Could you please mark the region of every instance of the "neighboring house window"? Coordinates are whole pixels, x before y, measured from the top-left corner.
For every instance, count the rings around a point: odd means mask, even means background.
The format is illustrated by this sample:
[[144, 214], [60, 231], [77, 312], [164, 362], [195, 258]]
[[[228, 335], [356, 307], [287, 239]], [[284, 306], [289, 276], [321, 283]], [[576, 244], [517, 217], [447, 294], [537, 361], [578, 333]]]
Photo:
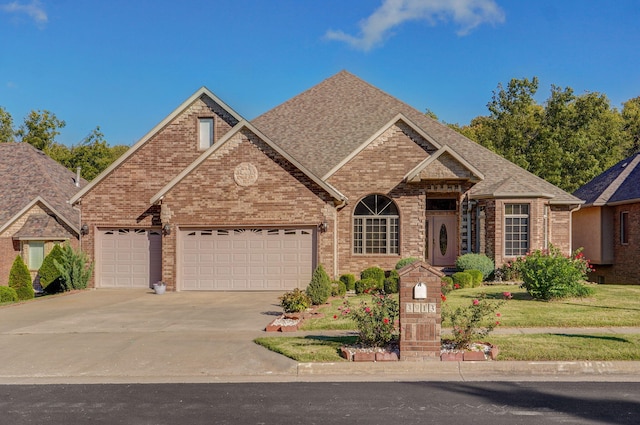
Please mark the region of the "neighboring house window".
[[213, 125], [214, 121], [213, 118], [199, 118], [199, 149], [204, 150], [208, 149], [213, 143], [214, 132]]
[[505, 204], [505, 256], [509, 257], [513, 257], [525, 255], [529, 250], [529, 204]]
[[37, 270], [41, 267], [44, 257], [44, 241], [28, 241], [28, 265], [29, 270]]
[[620, 236], [621, 244], [628, 244], [629, 233], [628, 228], [628, 211], [624, 211], [620, 213]]
[[390, 199], [382, 195], [370, 195], [361, 200], [354, 209], [354, 254], [399, 254], [399, 215], [398, 210], [394, 202]]

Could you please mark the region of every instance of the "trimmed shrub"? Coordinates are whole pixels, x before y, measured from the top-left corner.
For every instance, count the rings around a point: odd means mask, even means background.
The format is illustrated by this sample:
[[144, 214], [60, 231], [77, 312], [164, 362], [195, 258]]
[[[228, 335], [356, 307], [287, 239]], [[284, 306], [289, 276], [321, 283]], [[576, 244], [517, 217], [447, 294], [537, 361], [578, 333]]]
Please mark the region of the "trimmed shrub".
[[414, 257], [407, 257], [400, 260], [396, 263], [395, 268], [397, 270], [399, 270], [407, 265], [420, 260], [420, 258]]
[[386, 278], [384, 282], [384, 292], [387, 294], [393, 294], [398, 293], [398, 281], [391, 278]]
[[34, 298], [35, 294], [31, 277], [28, 269], [21, 256], [17, 256], [11, 268], [9, 278], [9, 287], [13, 288], [17, 294], [18, 300], [26, 300]]
[[0, 303], [9, 302], [14, 302], [18, 301], [18, 296], [16, 292], [13, 288], [6, 286], [0, 286]]
[[376, 288], [382, 289], [384, 284], [385, 274], [384, 270], [378, 267], [369, 267], [361, 272], [361, 280], [368, 279], [375, 279], [378, 283]]
[[520, 270], [524, 282], [523, 286], [534, 299], [549, 300], [570, 297], [584, 297], [592, 294], [593, 290], [584, 285], [588, 274], [592, 269], [589, 261], [584, 258], [580, 249], [568, 257], [562, 254], [558, 248], [550, 245], [549, 251], [538, 250], [526, 256], [520, 266]]
[[455, 285], [459, 285], [460, 288], [469, 288], [473, 286], [473, 276], [470, 274], [466, 272], [456, 272], [451, 276], [453, 281], [454, 286]]
[[345, 295], [347, 290], [345, 285], [344, 282], [340, 281], [333, 281], [331, 284], [331, 296], [336, 297]]
[[355, 282], [356, 280], [354, 275], [352, 274], [344, 274], [340, 276], [339, 280], [345, 284], [347, 290], [354, 290], [355, 288]]
[[306, 293], [310, 298], [313, 305], [318, 305], [326, 303], [331, 293], [331, 282], [329, 277], [320, 263], [314, 271], [310, 282], [306, 289]]
[[61, 275], [61, 290], [81, 289], [85, 289], [93, 271], [93, 264], [90, 264], [89, 259], [85, 252], [75, 250], [66, 242], [62, 247], [62, 257], [60, 261], [54, 259], [54, 263]]
[[44, 290], [50, 293], [60, 292], [62, 289], [61, 279], [62, 277], [60, 272], [55, 265], [55, 261], [61, 262], [63, 258], [63, 252], [59, 245], [54, 245], [54, 246], [50, 253], [45, 257], [41, 266], [38, 272], [40, 279], [40, 284]]
[[445, 276], [441, 278], [441, 294], [446, 295], [454, 289], [453, 285], [453, 280], [450, 276]]
[[311, 306], [311, 300], [307, 294], [303, 291], [297, 288], [292, 291], [284, 293], [279, 299], [281, 300], [281, 305], [285, 313], [290, 313], [301, 312], [305, 310]]
[[367, 279], [362, 279], [355, 282], [355, 294], [362, 294], [366, 292], [370, 292], [377, 289], [383, 289], [379, 285], [377, 280], [370, 278], [365, 278]]
[[483, 280], [485, 280], [492, 274], [495, 269], [494, 262], [488, 257], [484, 254], [469, 253], [461, 256], [457, 258], [456, 263], [456, 267], [458, 271], [477, 270], [481, 271], [483, 275]]
[[483, 281], [483, 274], [481, 271], [473, 269], [468, 270], [464, 271], [472, 276], [472, 283], [473, 287], [477, 287], [481, 285]]

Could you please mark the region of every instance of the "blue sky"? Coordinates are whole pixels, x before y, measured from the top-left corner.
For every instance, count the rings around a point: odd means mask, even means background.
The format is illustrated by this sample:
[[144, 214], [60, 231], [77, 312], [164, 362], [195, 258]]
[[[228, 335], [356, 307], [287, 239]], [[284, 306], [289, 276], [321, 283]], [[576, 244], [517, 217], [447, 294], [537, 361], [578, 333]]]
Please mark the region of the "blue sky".
[[263, 0], [172, 0], [0, 0], [0, 105], [12, 114], [17, 127], [33, 109], [48, 109], [68, 123], [57, 140], [72, 146], [99, 125], [110, 144], [133, 144], [201, 86], [205, 85], [246, 119], [251, 119], [344, 69], [423, 111], [430, 109], [446, 122], [466, 124], [475, 116], [487, 114], [486, 105], [498, 84], [517, 78], [537, 76], [540, 80], [539, 101], [547, 99], [551, 84], [572, 87], [577, 93], [604, 92], [615, 106], [640, 94], [640, 3], [635, 0], [600, 1], [596, 0]]

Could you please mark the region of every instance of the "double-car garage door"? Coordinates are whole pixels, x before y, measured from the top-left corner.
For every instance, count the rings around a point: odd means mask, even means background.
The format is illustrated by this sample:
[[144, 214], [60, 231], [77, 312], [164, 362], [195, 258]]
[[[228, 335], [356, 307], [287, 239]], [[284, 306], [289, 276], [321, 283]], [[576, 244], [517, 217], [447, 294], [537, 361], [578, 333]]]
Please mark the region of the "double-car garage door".
[[[178, 289], [185, 290], [288, 290], [298, 287], [304, 288], [310, 280], [315, 263], [315, 228], [237, 228], [233, 229], [195, 229], [178, 231]], [[162, 249], [162, 237], [160, 230], [138, 229], [102, 229], [98, 235], [98, 287], [131, 287], [144, 288], [161, 279]]]
[[314, 265], [314, 229], [254, 228], [242, 229], [204, 229], [184, 230], [180, 232], [179, 250], [180, 254], [179, 277], [182, 290], [288, 290], [298, 287], [304, 288], [310, 280]]

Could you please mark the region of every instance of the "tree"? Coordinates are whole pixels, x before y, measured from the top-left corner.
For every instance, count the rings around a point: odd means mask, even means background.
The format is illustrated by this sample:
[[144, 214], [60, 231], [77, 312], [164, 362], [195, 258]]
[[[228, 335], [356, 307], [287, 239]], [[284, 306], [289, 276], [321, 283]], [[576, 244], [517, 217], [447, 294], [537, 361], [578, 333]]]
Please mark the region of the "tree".
[[10, 113], [6, 111], [3, 107], [0, 107], [0, 143], [13, 142], [14, 138], [15, 132], [13, 128], [13, 119]]
[[65, 122], [58, 119], [56, 115], [47, 110], [43, 110], [33, 111], [25, 118], [23, 123], [16, 133], [20, 137], [22, 142], [28, 143], [40, 150], [45, 151], [55, 143], [55, 137], [61, 133], [58, 131], [66, 126]]
[[65, 243], [62, 247], [60, 260], [53, 259], [54, 264], [60, 274], [61, 287], [63, 290], [82, 289], [86, 288], [93, 271], [93, 266], [85, 252], [73, 250], [69, 243]]
[[622, 115], [624, 130], [630, 140], [630, 144], [625, 156], [629, 156], [640, 151], [640, 96], [629, 100], [623, 104]]
[[13, 288], [16, 292], [19, 300], [26, 300], [34, 298], [35, 294], [33, 287], [32, 280], [28, 269], [21, 256], [18, 255], [14, 261], [10, 270], [9, 281], [9, 287]]

